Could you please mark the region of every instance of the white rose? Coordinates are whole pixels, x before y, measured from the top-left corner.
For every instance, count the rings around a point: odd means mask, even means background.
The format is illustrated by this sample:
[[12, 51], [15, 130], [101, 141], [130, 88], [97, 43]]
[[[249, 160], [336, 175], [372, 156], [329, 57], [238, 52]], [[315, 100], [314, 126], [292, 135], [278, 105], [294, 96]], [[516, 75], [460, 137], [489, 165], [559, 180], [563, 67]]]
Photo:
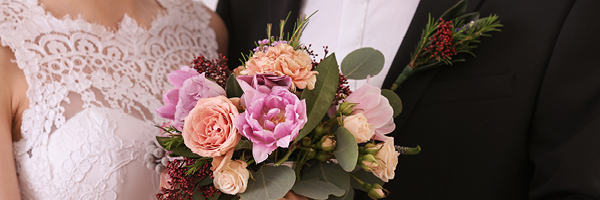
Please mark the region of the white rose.
[[216, 169], [213, 173], [214, 178], [213, 182], [216, 188], [220, 190], [221, 192], [232, 195], [235, 195], [239, 193], [242, 193], [246, 190], [249, 177], [249, 172], [246, 168], [248, 164], [244, 162], [239, 160], [232, 161], [230, 160], [226, 163], [222, 164], [220, 168]]
[[375, 166], [371, 167], [373, 170], [374, 175], [375, 175], [385, 182], [387, 182], [394, 178], [396, 166], [398, 162], [398, 157], [401, 153], [397, 152], [394, 146], [394, 141], [393, 137], [388, 137], [384, 143], [381, 148], [375, 156], [380, 166]]
[[358, 144], [359, 143], [363, 143], [369, 141], [374, 134], [375, 133], [373, 124], [369, 123], [365, 117], [363, 113], [357, 113], [355, 114], [344, 118], [343, 123], [344, 123], [343, 127], [344, 127], [350, 131], [355, 138]]

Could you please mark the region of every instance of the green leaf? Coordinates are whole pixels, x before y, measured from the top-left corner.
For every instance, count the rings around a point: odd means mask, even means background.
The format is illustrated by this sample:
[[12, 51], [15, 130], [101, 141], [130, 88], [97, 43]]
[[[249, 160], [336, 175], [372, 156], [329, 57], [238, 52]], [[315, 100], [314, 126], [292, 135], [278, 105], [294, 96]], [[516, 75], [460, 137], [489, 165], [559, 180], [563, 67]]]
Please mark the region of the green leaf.
[[311, 178], [313, 179], [302, 180], [296, 181], [292, 189], [296, 193], [303, 196], [314, 199], [327, 199], [330, 193], [336, 196], [341, 196], [345, 194], [345, 191], [339, 188], [331, 183], [318, 180], [318, 178]]
[[[383, 181], [372, 173], [373, 172], [368, 172], [362, 169], [358, 171], [351, 174], [353, 175], [362, 181], [366, 183], [372, 184], [376, 183], [381, 185], [382, 186], [383, 186], [385, 182]], [[356, 181], [352, 179], [351, 184], [353, 188], [358, 189], [359, 189], [366, 192], [366, 191], [361, 184], [360, 184]]]
[[221, 194], [218, 199], [219, 200], [236, 200], [240, 198], [237, 196], [227, 194], [221, 193]]
[[285, 196], [286, 193], [293, 187], [295, 180], [295, 174], [294, 170], [289, 167], [285, 166], [264, 166], [256, 172], [252, 174], [253, 179], [248, 180], [247, 190], [243, 193], [240, 194], [241, 198], [245, 200], [277, 200]]
[[298, 135], [295, 141], [299, 140], [310, 133], [321, 121], [329, 109], [333, 101], [338, 88], [339, 78], [339, 72], [336, 59], [334, 53], [323, 60], [316, 68], [319, 73], [316, 77], [317, 80], [315, 84], [315, 88], [312, 90], [305, 89], [302, 93], [302, 98], [306, 101], [308, 120]]
[[252, 149], [252, 145], [250, 141], [248, 140], [240, 140], [240, 142], [236, 145], [235, 150], [244, 149]]
[[[165, 137], [159, 137], [157, 136], [156, 138], [160, 145], [167, 150], [172, 152], [171, 155], [176, 156], [181, 156], [191, 158], [200, 158], [200, 156], [194, 153], [183, 143], [183, 139], [181, 137], [177, 138]], [[172, 146], [171, 144], [170, 148], [169, 149], [167, 143], [170, 141], [174, 141]], [[180, 139], [182, 141], [175, 141], [173, 140], [178, 140]]]
[[440, 18], [443, 18], [444, 20], [449, 21], [457, 17], [462, 15], [466, 12], [467, 6], [467, 2], [466, 0], [462, 0], [449, 9], [442, 14]]
[[[331, 195], [330, 196], [328, 199], [329, 200], [353, 200], [354, 195], [354, 191], [355, 190], [351, 189], [350, 190], [346, 192], [343, 196], [338, 197]], [[347, 187], [351, 188], [350, 187], [350, 185], [349, 183]]]
[[391, 107], [393, 108], [394, 112], [393, 116], [394, 118], [398, 116], [401, 112], [403, 107], [402, 104], [402, 102], [400, 98], [394, 91], [387, 89], [382, 89], [381, 91], [381, 95], [387, 98]]
[[207, 185], [213, 183], [213, 179], [206, 177], [208, 178], [204, 178], [203, 180], [196, 184], [196, 185], [200, 186]]
[[347, 172], [337, 164], [322, 162], [317, 162], [310, 167], [304, 174], [302, 177], [303, 181], [305, 179], [319, 178], [318, 179], [325, 182], [329, 182], [335, 185], [346, 192], [350, 189], [350, 178]]
[[228, 98], [237, 97], [241, 97], [243, 93], [243, 91], [236, 79], [234, 74], [232, 73], [229, 77], [226, 83], [226, 93]]
[[[222, 194], [223, 193], [213, 193], [215, 194], [211, 197], [209, 197], [203, 200], [218, 200]], [[195, 194], [194, 195], [195, 197]]]
[[357, 163], [358, 155], [358, 146], [356, 141], [354, 137], [347, 129], [343, 127], [339, 127], [336, 132], [337, 144], [334, 154], [339, 164], [344, 170], [348, 172], [352, 171], [355, 167]]
[[185, 157], [192, 158], [200, 158], [200, 156], [192, 152], [188, 147], [183, 144], [176, 146], [171, 148], [170, 150], [172, 153], [173, 154]]
[[355, 50], [346, 56], [343, 60], [340, 67], [342, 72], [346, 78], [351, 79], [357, 79], [355, 80], [366, 79], [370, 75], [372, 76], [378, 74], [382, 69], [385, 61], [384, 56], [381, 52], [375, 49], [368, 47]]

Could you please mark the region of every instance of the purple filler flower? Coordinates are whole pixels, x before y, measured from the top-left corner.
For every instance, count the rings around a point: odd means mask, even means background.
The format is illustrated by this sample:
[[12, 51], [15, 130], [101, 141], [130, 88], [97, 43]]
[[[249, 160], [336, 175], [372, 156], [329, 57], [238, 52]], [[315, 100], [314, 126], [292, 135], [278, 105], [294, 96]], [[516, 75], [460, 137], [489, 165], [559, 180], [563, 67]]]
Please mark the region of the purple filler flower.
[[184, 65], [180, 70], [177, 70], [169, 74], [169, 81], [176, 87], [164, 94], [165, 106], [161, 107], [156, 110], [159, 116], [164, 117], [162, 118], [173, 120], [175, 124], [175, 127], [181, 129], [184, 123], [184, 119], [194, 107], [199, 99], [213, 97], [226, 94], [224, 89], [216, 83], [205, 78], [205, 73], [199, 73], [195, 70]]
[[273, 73], [263, 73], [265, 74], [245, 75], [239, 75], [237, 78], [238, 80], [243, 81], [249, 84], [253, 88], [263, 93], [270, 93], [272, 88], [276, 86], [282, 86], [289, 89], [293, 80], [288, 76], [282, 75], [284, 76], [276, 75]]
[[253, 156], [257, 164], [264, 161], [277, 147], [288, 148], [290, 142], [296, 138], [300, 129], [307, 123], [306, 105], [304, 100], [299, 100], [297, 96], [284, 87], [277, 86], [273, 87], [270, 93], [263, 93], [253, 89], [246, 82], [241, 82], [241, 85], [244, 90], [242, 105], [246, 106], [246, 111], [234, 119], [234, 125], [241, 134], [253, 142]]

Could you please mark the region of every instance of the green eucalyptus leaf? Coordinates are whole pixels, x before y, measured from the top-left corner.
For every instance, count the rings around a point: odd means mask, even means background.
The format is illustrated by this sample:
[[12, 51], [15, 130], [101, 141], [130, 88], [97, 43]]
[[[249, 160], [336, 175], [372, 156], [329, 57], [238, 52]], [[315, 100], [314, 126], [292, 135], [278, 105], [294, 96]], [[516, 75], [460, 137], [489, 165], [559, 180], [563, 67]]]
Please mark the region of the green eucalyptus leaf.
[[[219, 199], [221, 195], [224, 195], [221, 193], [216, 193], [215, 191], [214, 195], [205, 199], [201, 198], [201, 200], [217, 200]], [[194, 196], [196, 196], [195, 193]]]
[[305, 99], [307, 112], [308, 120], [296, 138], [297, 141], [303, 138], [311, 132], [321, 121], [329, 109], [337, 91], [339, 82], [339, 72], [336, 59], [334, 54], [332, 54], [319, 63], [315, 70], [319, 72], [316, 77], [317, 81], [313, 90], [305, 89], [302, 93], [301, 99]]
[[227, 194], [221, 193], [218, 199], [219, 200], [238, 200], [239, 198], [239, 196], [236, 196]]
[[241, 97], [243, 93], [243, 91], [238, 82], [234, 74], [232, 73], [228, 78], [226, 84], [226, 93], [228, 98], [237, 97]]
[[[373, 172], [368, 172], [362, 169], [358, 171], [351, 174], [356, 177], [362, 181], [366, 183], [372, 184], [376, 183], [381, 185], [382, 186], [383, 186], [385, 182], [383, 181], [372, 173]], [[352, 188], [359, 189], [366, 192], [366, 191], [363, 187], [363, 186], [353, 179], [351, 181]]]
[[339, 127], [336, 132], [337, 144], [334, 154], [339, 164], [345, 171], [350, 172], [354, 169], [357, 163], [358, 155], [358, 146], [356, 141], [354, 137], [347, 129], [343, 127]]
[[403, 106], [402, 107], [402, 102], [400, 98], [394, 91], [387, 89], [382, 89], [381, 91], [381, 95], [382, 95], [388, 99], [389, 103], [393, 109], [394, 111], [393, 117], [395, 118], [396, 117], [401, 113]]
[[306, 179], [318, 178], [319, 180], [332, 183], [338, 187], [346, 192], [350, 189], [350, 178], [347, 172], [337, 164], [331, 163], [322, 162], [318, 162], [314, 164], [306, 171], [302, 177], [303, 180]]
[[356, 79], [354, 80], [366, 79], [370, 75], [372, 76], [378, 74], [382, 69], [385, 61], [384, 56], [381, 52], [372, 48], [368, 47], [355, 50], [346, 56], [343, 60], [341, 64], [340, 68], [342, 72], [347, 79]]
[[440, 18], [442, 18], [447, 21], [453, 20], [453, 19], [458, 17], [462, 15], [466, 12], [467, 6], [467, 2], [466, 0], [462, 0], [460, 1], [452, 7], [443, 13]]
[[206, 185], [213, 183], [213, 179], [206, 177], [208, 178], [205, 178], [200, 182], [195, 185], [201, 186]]
[[327, 199], [330, 194], [337, 196], [343, 196], [346, 192], [335, 185], [331, 183], [318, 180], [318, 178], [311, 178], [313, 179], [300, 180], [295, 183], [292, 189], [296, 193], [303, 196], [314, 199]]
[[[329, 200], [353, 200], [354, 195], [354, 191], [353, 189], [349, 189], [343, 196], [338, 197], [331, 195], [330, 196], [328, 199]], [[347, 187], [351, 188], [349, 183]]]
[[259, 170], [252, 174], [253, 179], [249, 179], [246, 191], [240, 194], [241, 198], [245, 200], [277, 200], [285, 196], [285, 195], [293, 186], [296, 179], [294, 170], [287, 166], [262, 166]]

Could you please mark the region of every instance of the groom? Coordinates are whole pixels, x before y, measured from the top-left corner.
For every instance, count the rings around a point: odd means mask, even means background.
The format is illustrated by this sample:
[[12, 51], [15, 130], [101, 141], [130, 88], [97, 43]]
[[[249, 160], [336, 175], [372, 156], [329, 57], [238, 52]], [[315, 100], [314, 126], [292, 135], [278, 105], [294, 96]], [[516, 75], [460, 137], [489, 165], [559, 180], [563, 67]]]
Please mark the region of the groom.
[[[395, 121], [397, 129], [389, 135], [396, 137], [395, 143], [402, 146], [421, 146], [424, 150], [417, 156], [400, 156], [395, 179], [383, 186], [391, 192], [387, 199], [600, 199], [600, 64], [596, 59], [600, 53], [600, 39], [596, 38], [600, 30], [600, 0], [558, 0], [550, 2], [519, 0], [469, 0], [468, 11], [479, 11], [482, 17], [498, 14], [503, 25], [502, 32], [492, 33], [492, 37], [483, 38], [474, 53], [477, 57], [468, 57], [466, 62], [434, 69], [413, 75], [397, 91], [404, 104], [404, 110]], [[218, 9], [230, 31], [230, 55], [235, 55], [253, 48], [253, 42], [267, 36], [262, 28], [268, 22], [276, 24], [291, 11], [293, 17], [297, 16], [303, 1], [295, 0], [220, 0]], [[427, 21], [428, 12], [435, 18], [457, 1], [438, 0], [421, 0], [382, 87], [388, 89], [407, 63]], [[358, 193], [354, 199], [368, 199], [364, 193]], [[238, 56], [231, 56], [230, 61], [236, 61]]]

